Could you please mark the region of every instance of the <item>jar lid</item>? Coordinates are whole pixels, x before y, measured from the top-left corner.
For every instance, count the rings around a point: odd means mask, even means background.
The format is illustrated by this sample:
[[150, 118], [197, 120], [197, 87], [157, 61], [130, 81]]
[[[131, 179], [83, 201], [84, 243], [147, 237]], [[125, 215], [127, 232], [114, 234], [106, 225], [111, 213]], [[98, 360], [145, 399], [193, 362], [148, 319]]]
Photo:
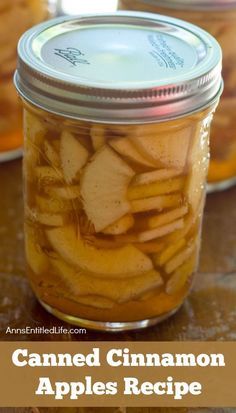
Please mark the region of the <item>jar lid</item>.
[[127, 12], [118, 12], [101, 15], [88, 15], [75, 18], [63, 17], [41, 24], [27, 31], [20, 40], [18, 47], [18, 68], [15, 75], [15, 84], [21, 96], [28, 101], [47, 111], [72, 118], [114, 123], [132, 123], [155, 122], [185, 115], [209, 104], [217, 98], [222, 88], [221, 69], [221, 49], [216, 40], [200, 28], [180, 20], [149, 13]]
[[223, 10], [232, 9], [236, 8], [236, 0], [140, 0], [141, 2], [149, 4], [149, 5], [158, 6], [175, 9], [196, 10]]

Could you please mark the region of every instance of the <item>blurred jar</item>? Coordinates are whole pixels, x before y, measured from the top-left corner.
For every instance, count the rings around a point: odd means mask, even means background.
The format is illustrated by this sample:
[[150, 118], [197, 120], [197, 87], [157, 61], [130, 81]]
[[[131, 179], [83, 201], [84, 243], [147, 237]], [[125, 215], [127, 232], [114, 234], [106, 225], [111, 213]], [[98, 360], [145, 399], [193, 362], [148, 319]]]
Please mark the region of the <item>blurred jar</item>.
[[222, 98], [212, 125], [211, 140], [211, 159], [208, 178], [209, 186], [209, 190], [224, 189], [236, 183], [236, 76], [236, 0], [196, 0], [192, 1], [184, 0], [133, 0], [120, 0], [119, 5], [119, 9], [132, 10], [138, 10], [158, 13], [186, 20], [201, 27], [213, 35], [219, 42], [223, 50], [223, 55], [224, 59], [223, 64], [224, 92]]
[[19, 101], [12, 80], [14, 71], [16, 67], [17, 47], [17, 43], [22, 33], [35, 24], [42, 21], [48, 17], [47, 0], [0, 0], [0, 59], [1, 63], [0, 68], [0, 162], [15, 158], [21, 155], [22, 151], [22, 138], [21, 111]]

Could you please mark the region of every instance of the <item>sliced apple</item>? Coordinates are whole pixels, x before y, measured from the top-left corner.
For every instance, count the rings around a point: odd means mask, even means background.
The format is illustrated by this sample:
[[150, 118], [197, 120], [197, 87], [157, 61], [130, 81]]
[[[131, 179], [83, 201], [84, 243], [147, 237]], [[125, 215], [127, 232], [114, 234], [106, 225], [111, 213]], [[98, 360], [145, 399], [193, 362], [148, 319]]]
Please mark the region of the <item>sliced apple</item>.
[[195, 270], [196, 266], [196, 258], [194, 253], [191, 257], [190, 257], [176, 270], [168, 281], [166, 287], [166, 293], [170, 295], [173, 295], [179, 292], [184, 286], [192, 274]]
[[194, 214], [190, 207], [188, 214], [184, 218], [184, 227], [181, 229], [172, 234], [167, 235], [166, 240], [166, 241], [170, 243], [174, 243], [180, 239], [181, 239], [185, 237], [190, 235], [188, 234], [194, 230], [195, 232], [198, 231], [198, 228], [201, 221], [201, 217], [205, 198], [204, 196], [200, 201], [196, 211], [195, 210]]
[[179, 130], [172, 133], [168, 133], [168, 132], [160, 134], [157, 133], [144, 136], [134, 135], [131, 139], [135, 147], [139, 149], [144, 156], [148, 157], [152, 162], [156, 162], [157, 165], [161, 164], [166, 167], [172, 168], [183, 169], [186, 163], [190, 139], [192, 134], [192, 127], [189, 126], [184, 129]]
[[113, 250], [109, 249], [97, 249], [87, 243], [83, 240], [78, 238], [73, 227], [67, 227], [51, 229], [47, 231], [47, 235], [50, 242], [55, 251], [70, 264], [78, 268], [89, 272], [101, 277], [115, 277], [120, 278], [133, 277], [153, 269], [152, 260], [132, 245], [127, 245]]
[[194, 214], [198, 207], [200, 202], [202, 198], [205, 187], [208, 168], [209, 158], [209, 137], [207, 131], [201, 130], [202, 126], [199, 125], [199, 129], [194, 138], [191, 146], [188, 160], [190, 172], [187, 179], [187, 184], [186, 195], [189, 202], [192, 207]]
[[107, 227], [102, 231], [104, 234], [115, 235], [123, 234], [127, 232], [134, 224], [134, 219], [132, 215], [131, 214], [127, 214], [123, 216], [123, 217], [116, 221], [112, 224]]
[[183, 250], [168, 261], [165, 266], [165, 270], [167, 274], [169, 274], [176, 270], [179, 267], [191, 256], [196, 249], [196, 242], [193, 242], [190, 244]]
[[[123, 237], [119, 238], [120, 237], [119, 235], [114, 237], [116, 238], [111, 240], [106, 239], [98, 238], [91, 236], [89, 239], [92, 245], [93, 245], [98, 248], [102, 248], [111, 249], [122, 247], [123, 245], [127, 243], [127, 242]], [[161, 251], [165, 246], [166, 245], [159, 241], [141, 242], [137, 242], [137, 237], [135, 237], [135, 241], [133, 241], [133, 246], [140, 250], [141, 251], [146, 254], [157, 253]]]
[[80, 187], [77, 185], [69, 185], [67, 186], [51, 186], [44, 188], [45, 192], [51, 196], [54, 197], [61, 198], [65, 200], [71, 200], [76, 199], [80, 197]]
[[34, 170], [34, 172], [39, 182], [43, 185], [50, 185], [58, 183], [63, 181], [63, 176], [60, 170], [52, 167], [50, 166], [36, 166]]
[[35, 183], [35, 177], [36, 179], [35, 172], [35, 168], [37, 168], [40, 163], [40, 159], [41, 155], [37, 147], [36, 147], [28, 141], [25, 145], [24, 149], [23, 168], [23, 174], [26, 181]]
[[98, 249], [116, 249], [124, 246], [124, 243], [118, 241], [114, 238], [111, 239], [110, 236], [108, 240], [108, 238], [95, 237], [97, 236], [93, 235], [94, 234], [87, 236], [86, 234], [85, 240], [91, 245]]
[[151, 230], [144, 231], [138, 234], [138, 240], [141, 242], [149, 241], [158, 238], [162, 237], [168, 234], [172, 233], [177, 230], [183, 228], [184, 224], [183, 218], [170, 223]]
[[131, 205], [131, 212], [135, 213], [149, 211], [154, 210], [156, 209], [161, 211], [162, 210], [167, 208], [176, 207], [181, 204], [182, 200], [182, 196], [179, 194], [175, 194], [171, 195], [162, 195], [154, 197], [143, 199], [134, 200], [130, 201]]
[[143, 242], [135, 243], [133, 245], [137, 248], [144, 253], [149, 254], [153, 254], [162, 251], [165, 245], [163, 242], [159, 241], [151, 241], [147, 242]]
[[96, 231], [98, 232], [104, 230], [108, 225], [112, 224], [130, 211], [131, 206], [127, 198], [127, 189], [130, 182], [135, 173], [112, 149], [105, 145], [97, 152], [96, 152], [91, 162], [87, 165], [81, 178], [81, 194], [85, 211], [89, 219], [94, 225]]
[[131, 185], [128, 190], [128, 199], [132, 200], [145, 198], [172, 193], [175, 192], [182, 190], [184, 186], [184, 178], [180, 177], [176, 177], [178, 178], [175, 178], [159, 182], [155, 182], [148, 184], [135, 186]]
[[126, 243], [132, 242], [133, 246], [144, 253], [145, 254], [152, 254], [157, 253], [161, 251], [165, 248], [165, 243], [164, 243], [160, 241], [138, 242], [137, 237], [137, 235], [114, 235], [116, 236], [112, 239], [97, 238], [93, 236], [88, 237], [88, 242], [90, 242], [94, 247], [98, 248], [102, 248], [111, 249], [123, 247]]
[[134, 185], [144, 185], [152, 183], [157, 181], [161, 181], [176, 177], [182, 174], [182, 170], [178, 169], [158, 169], [158, 170], [147, 172], [145, 172], [135, 176], [131, 183]]
[[170, 245], [164, 249], [163, 250], [162, 252], [158, 254], [154, 254], [153, 257], [154, 264], [158, 266], [162, 266], [168, 261], [180, 250], [185, 246], [186, 242], [184, 238], [182, 238], [175, 243]]
[[37, 212], [36, 215], [36, 221], [40, 223], [47, 226], [57, 227], [59, 226], [63, 226], [64, 222], [63, 216], [59, 214], [53, 214], [41, 213]]
[[76, 177], [78, 173], [81, 169], [86, 163], [88, 159], [89, 154], [87, 150], [76, 138], [73, 134], [68, 131], [64, 130], [61, 135], [60, 146], [60, 154], [62, 167], [65, 180], [67, 183], [71, 183]]
[[176, 219], [181, 218], [185, 215], [186, 215], [188, 211], [188, 206], [186, 205], [184, 205], [180, 207], [164, 213], [159, 214], [148, 219], [148, 224], [149, 228], [156, 228], [162, 225], [168, 224]]
[[75, 296], [84, 296], [91, 295], [100, 296], [121, 303], [134, 299], [151, 290], [158, 287], [163, 284], [163, 280], [158, 272], [154, 270], [148, 271], [141, 276], [135, 277], [131, 279], [127, 278], [116, 280], [111, 278], [107, 279], [96, 277], [88, 273], [85, 273], [81, 271], [77, 271], [61, 260], [52, 259], [51, 262], [55, 270], [66, 282]]
[[87, 295], [85, 296], [76, 296], [76, 302], [81, 303], [79, 304], [85, 305], [91, 307], [102, 309], [110, 309], [115, 306], [115, 302], [107, 298], [95, 295]]
[[48, 214], [50, 214], [65, 213], [72, 210], [73, 208], [73, 204], [69, 201], [58, 198], [49, 198], [38, 195], [36, 195], [36, 201], [37, 207], [39, 211]]
[[29, 225], [25, 225], [25, 243], [26, 259], [29, 266], [35, 274], [39, 275], [46, 271], [47, 271], [49, 263], [46, 255], [43, 251], [41, 245], [40, 247], [39, 239], [37, 235], [37, 230], [32, 227]]
[[105, 137], [105, 126], [98, 124], [93, 124], [90, 130], [90, 135], [91, 137], [94, 150], [96, 151], [102, 147], [106, 142]]
[[24, 112], [24, 134], [27, 138], [26, 143], [28, 141], [33, 144], [40, 147], [44, 140], [47, 131], [41, 119], [32, 113], [26, 110]]
[[56, 168], [60, 167], [60, 159], [59, 155], [53, 146], [49, 141], [45, 140], [44, 143], [44, 153], [47, 159], [51, 165], [52, 166]]
[[64, 224], [64, 220], [62, 215], [58, 214], [42, 213], [34, 209], [25, 208], [26, 213], [26, 217], [30, 219], [31, 221], [40, 223], [40, 224], [48, 226], [61, 226]]
[[141, 165], [150, 167], [154, 167], [155, 163], [147, 159], [137, 150], [133, 144], [128, 138], [124, 137], [119, 137], [121, 138], [114, 138], [110, 140], [109, 141], [109, 145], [121, 155], [126, 158]]

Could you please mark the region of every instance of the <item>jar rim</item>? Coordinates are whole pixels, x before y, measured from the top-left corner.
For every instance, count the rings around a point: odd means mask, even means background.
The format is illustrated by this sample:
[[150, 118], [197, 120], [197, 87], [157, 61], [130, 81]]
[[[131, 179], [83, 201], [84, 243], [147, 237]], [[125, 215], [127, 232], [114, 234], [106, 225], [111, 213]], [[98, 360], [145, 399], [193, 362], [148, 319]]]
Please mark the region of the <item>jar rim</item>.
[[[39, 25], [24, 34], [18, 45], [18, 67], [14, 77], [16, 87], [20, 95], [37, 106], [50, 112], [73, 118], [99, 121], [128, 123], [149, 122], [178, 117], [207, 105], [218, 96], [222, 88], [221, 67], [222, 58], [220, 46], [212, 36], [196, 26], [181, 20], [149, 13], [127, 12], [117, 12], [98, 15], [91, 15], [76, 17], [61, 17]], [[80, 50], [74, 47], [80, 41]], [[114, 61], [111, 65], [109, 59]]]

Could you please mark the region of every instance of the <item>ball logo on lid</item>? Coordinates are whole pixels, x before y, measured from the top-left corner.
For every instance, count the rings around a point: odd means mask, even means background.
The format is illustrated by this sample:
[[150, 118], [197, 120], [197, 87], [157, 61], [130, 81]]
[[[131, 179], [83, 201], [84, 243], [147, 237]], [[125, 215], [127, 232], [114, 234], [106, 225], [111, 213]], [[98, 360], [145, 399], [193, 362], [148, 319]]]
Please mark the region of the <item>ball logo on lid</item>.
[[85, 55], [79, 49], [72, 47], [68, 47], [64, 49], [56, 48], [54, 50], [54, 54], [66, 60], [72, 64], [73, 66], [77, 66], [79, 64], [91, 64], [85, 59], [80, 57]]

